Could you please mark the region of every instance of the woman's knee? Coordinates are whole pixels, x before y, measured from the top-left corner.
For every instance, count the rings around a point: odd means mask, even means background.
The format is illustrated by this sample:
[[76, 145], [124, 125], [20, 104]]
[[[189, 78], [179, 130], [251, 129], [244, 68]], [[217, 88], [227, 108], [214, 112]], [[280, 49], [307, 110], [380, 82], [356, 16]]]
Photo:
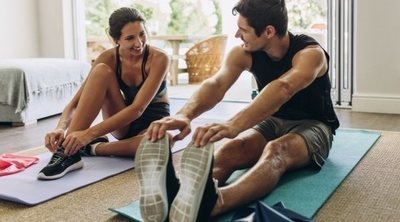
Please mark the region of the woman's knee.
[[115, 73], [113, 69], [111, 69], [111, 67], [104, 63], [98, 63], [93, 67], [91, 72], [89, 76], [89, 78], [94, 78], [98, 80], [103, 80], [107, 82], [110, 81], [115, 78]]

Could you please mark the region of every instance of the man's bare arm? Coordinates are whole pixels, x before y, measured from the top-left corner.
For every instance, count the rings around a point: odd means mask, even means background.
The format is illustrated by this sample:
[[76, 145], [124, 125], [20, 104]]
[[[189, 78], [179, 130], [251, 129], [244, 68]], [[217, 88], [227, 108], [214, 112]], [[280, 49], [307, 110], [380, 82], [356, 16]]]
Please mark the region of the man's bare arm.
[[317, 46], [310, 46], [298, 52], [294, 57], [292, 63], [292, 68], [278, 79], [273, 81], [264, 88], [252, 103], [236, 115], [230, 120], [232, 126], [234, 126], [239, 133], [253, 126], [264, 119], [270, 116], [274, 113], [295, 94], [309, 85], [318, 77], [324, 74], [327, 69], [327, 62], [323, 50]]
[[172, 116], [166, 117], [153, 122], [149, 127], [146, 134], [149, 139], [153, 142], [164, 137], [167, 130], [180, 130], [179, 134], [175, 135], [173, 139], [176, 141], [184, 138], [191, 132], [191, 128], [190, 124], [192, 120], [213, 107], [221, 100], [226, 92], [237, 79], [242, 72], [250, 67], [251, 63], [251, 56], [240, 47], [234, 47], [228, 54], [220, 70], [212, 77], [204, 82], [196, 92], [192, 96], [189, 100], [177, 114]]
[[251, 64], [251, 58], [250, 54], [246, 53], [241, 47], [234, 47], [228, 54], [221, 68], [215, 75], [208, 79], [204, 81], [198, 90], [191, 96], [189, 100], [180, 111], [178, 111], [177, 115], [182, 115], [192, 120], [207, 111], [214, 107], [216, 104], [222, 100], [226, 92], [233, 84], [244, 70], [249, 68]]
[[327, 63], [322, 49], [316, 46], [312, 46], [297, 53], [292, 62], [292, 68], [278, 79], [273, 81], [267, 85], [253, 101], [245, 108], [229, 120], [223, 123], [215, 123], [197, 128], [193, 136], [193, 141], [196, 146], [202, 146], [209, 142], [215, 142], [224, 138], [234, 138], [240, 133], [270, 116], [274, 113], [297, 92], [311, 84], [314, 79], [324, 74], [327, 69]]

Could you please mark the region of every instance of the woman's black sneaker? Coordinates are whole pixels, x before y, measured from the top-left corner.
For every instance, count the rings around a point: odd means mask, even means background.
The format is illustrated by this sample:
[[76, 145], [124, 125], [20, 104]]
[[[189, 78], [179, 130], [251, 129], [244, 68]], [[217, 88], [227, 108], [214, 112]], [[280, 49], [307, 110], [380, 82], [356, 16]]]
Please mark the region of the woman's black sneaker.
[[92, 147], [94, 147], [101, 143], [109, 142], [108, 137], [106, 136], [103, 136], [96, 138], [92, 140], [92, 141], [82, 148], [81, 148], [79, 152], [80, 152], [82, 156], [86, 157], [87, 156], [95, 156], [95, 155], [92, 151]]
[[61, 147], [57, 149], [57, 150], [53, 155], [50, 160], [50, 161], [47, 166], [42, 169], [39, 173], [37, 178], [41, 180], [50, 180], [57, 179], [62, 177], [67, 173], [71, 171], [79, 169], [83, 167], [83, 162], [81, 158], [80, 151], [73, 155], [69, 156], [68, 156], [64, 154], [64, 149], [65, 148]]

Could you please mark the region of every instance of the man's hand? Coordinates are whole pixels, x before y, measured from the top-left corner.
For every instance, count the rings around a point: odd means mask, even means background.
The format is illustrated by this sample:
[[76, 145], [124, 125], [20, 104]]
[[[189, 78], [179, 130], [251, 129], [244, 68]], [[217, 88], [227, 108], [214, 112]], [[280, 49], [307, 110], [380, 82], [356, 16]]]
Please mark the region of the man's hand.
[[224, 138], [232, 138], [236, 137], [239, 133], [239, 132], [233, 125], [228, 122], [224, 122], [226, 123], [217, 123], [207, 124], [203, 126], [197, 128], [193, 136], [192, 140], [194, 145], [198, 147], [199, 146], [203, 146], [210, 142], [215, 142], [220, 140]]
[[45, 137], [45, 147], [48, 148], [53, 154], [57, 149], [57, 148], [61, 146], [61, 145], [64, 140], [65, 131], [62, 129], [58, 128], [56, 129], [55, 129], [51, 132], [47, 133]]
[[181, 132], [173, 137], [173, 141], [181, 140], [187, 136], [191, 131], [191, 125], [190, 127], [191, 120], [188, 118], [182, 115], [177, 115], [173, 116], [165, 117], [159, 120], [152, 122], [148, 128], [146, 134], [149, 140], [153, 142], [157, 141], [159, 139], [163, 138], [165, 135], [167, 130], [176, 130], [176, 129], [180, 131]]
[[64, 153], [69, 156], [74, 154], [79, 151], [82, 147], [86, 145], [91, 141], [94, 139], [87, 133], [87, 130], [83, 130], [81, 131], [76, 131], [71, 133], [67, 136], [62, 144], [62, 145], [65, 149]]

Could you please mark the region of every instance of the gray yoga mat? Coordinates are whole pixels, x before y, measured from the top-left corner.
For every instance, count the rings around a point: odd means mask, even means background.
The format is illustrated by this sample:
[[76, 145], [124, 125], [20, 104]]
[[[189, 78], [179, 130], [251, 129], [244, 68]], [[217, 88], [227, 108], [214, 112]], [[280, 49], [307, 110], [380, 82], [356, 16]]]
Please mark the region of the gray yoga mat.
[[94, 183], [98, 181], [130, 169], [134, 167], [134, 162], [132, 158], [104, 157], [83, 157], [84, 167], [81, 169], [67, 173], [64, 177], [56, 180], [45, 181], [37, 180], [37, 175], [40, 170], [48, 164], [52, 154], [49, 152], [39, 155], [39, 163], [32, 165], [23, 171], [18, 173], [0, 177], [0, 199], [2, 199], [29, 205], [35, 205], [72, 191], [81, 187]]

